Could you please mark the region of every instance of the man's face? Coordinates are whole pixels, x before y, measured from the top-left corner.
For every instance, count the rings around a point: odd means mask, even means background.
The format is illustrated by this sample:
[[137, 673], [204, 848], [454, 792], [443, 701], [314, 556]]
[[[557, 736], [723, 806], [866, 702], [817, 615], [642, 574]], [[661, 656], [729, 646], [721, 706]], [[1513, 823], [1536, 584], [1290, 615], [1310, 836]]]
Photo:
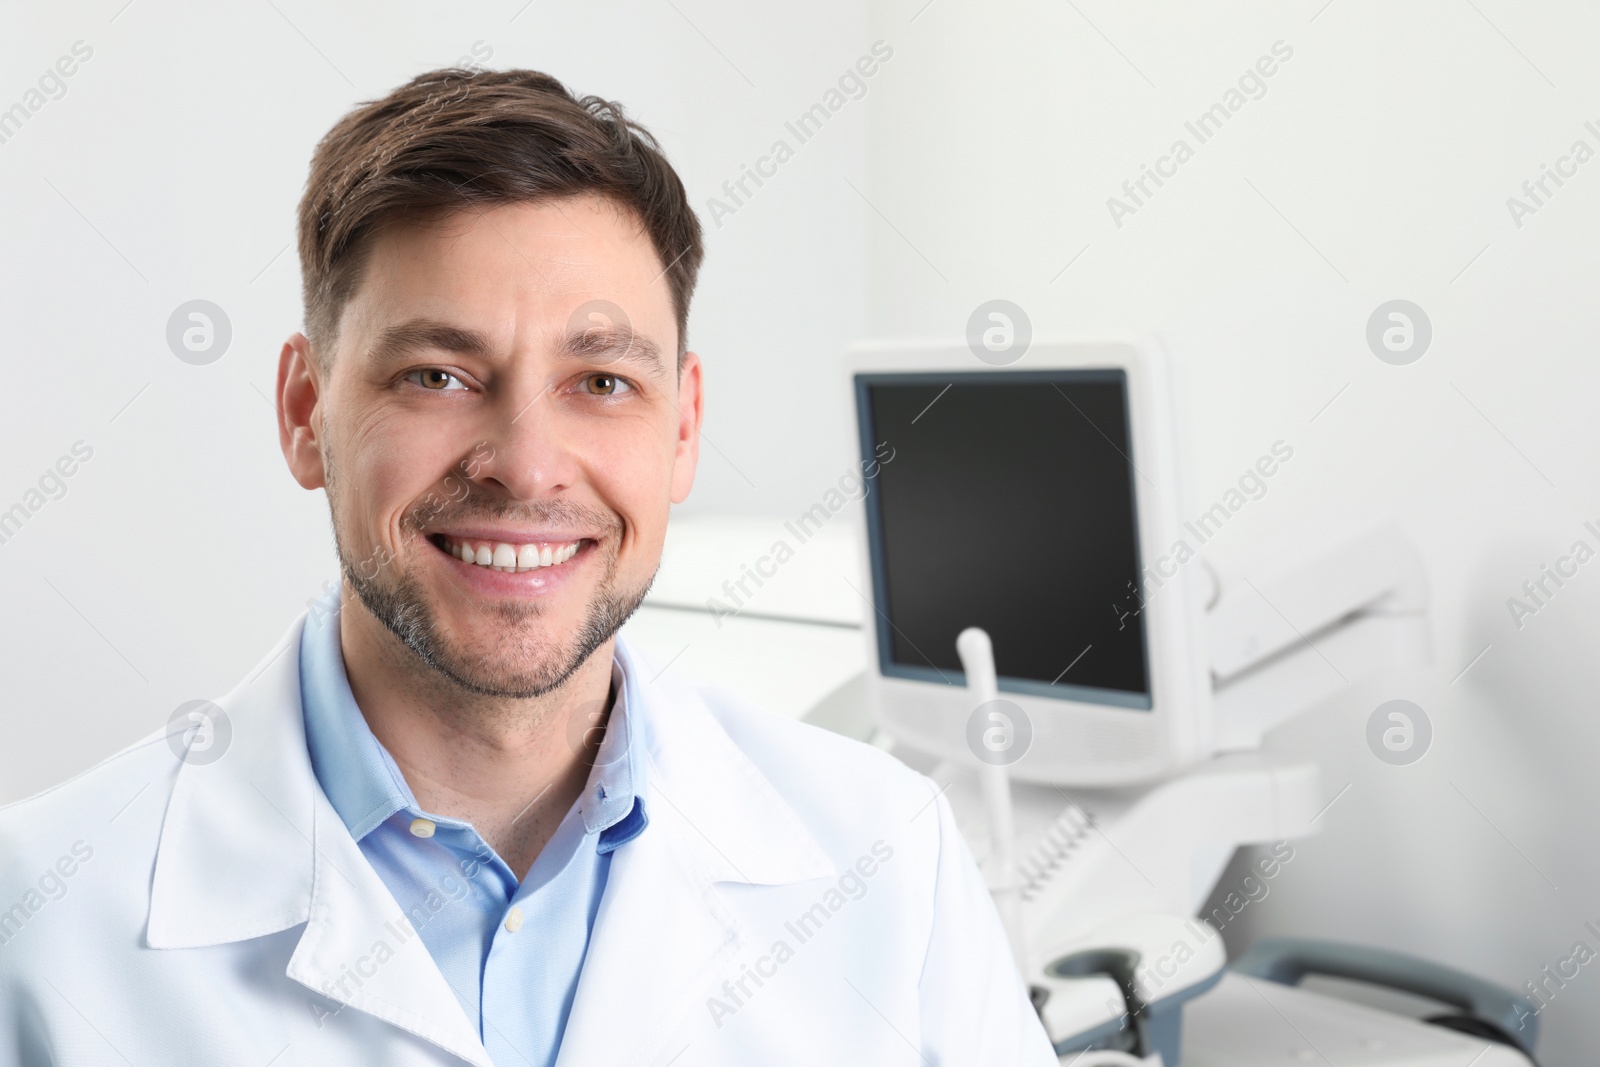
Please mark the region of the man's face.
[[[677, 333], [664, 266], [633, 216], [596, 196], [460, 211], [439, 222], [390, 229], [375, 238], [358, 290], [343, 310], [336, 353], [307, 370], [305, 432], [296, 436], [293, 400], [285, 399], [285, 450], [302, 485], [326, 485], [341, 562], [363, 604], [433, 668], [477, 693], [525, 697], [553, 689], [609, 638], [640, 602], [657, 568], [670, 504], [685, 499], [693, 479], [700, 408], [699, 363], [693, 353], [677, 368]], [[294, 360], [286, 346], [284, 370], [293, 397]]]

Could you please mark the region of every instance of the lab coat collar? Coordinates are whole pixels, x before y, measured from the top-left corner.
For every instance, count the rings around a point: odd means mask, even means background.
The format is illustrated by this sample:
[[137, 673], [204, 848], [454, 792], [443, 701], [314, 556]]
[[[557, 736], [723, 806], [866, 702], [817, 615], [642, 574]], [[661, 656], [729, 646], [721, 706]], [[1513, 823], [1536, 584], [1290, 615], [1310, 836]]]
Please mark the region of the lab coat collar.
[[[299, 647], [304, 615], [247, 679], [219, 701], [231, 733], [228, 750], [215, 762], [185, 761], [178, 769], [158, 846], [146, 938], [151, 949], [185, 949], [244, 941], [306, 924], [288, 967], [287, 976], [336, 1002], [384, 1019], [482, 1067], [492, 1067], [480, 1039], [427, 950], [317, 784], [306, 749], [299, 686]], [[693, 692], [674, 699], [655, 684], [654, 674], [619, 639], [616, 654], [629, 688], [630, 710], [643, 718], [649, 768], [644, 777], [652, 828], [615, 851], [558, 1063], [626, 1063], [657, 1050], [673, 1020], [747, 938], [735, 914], [711, 887], [718, 882], [775, 885], [838, 875], [837, 869], [799, 817]], [[630, 1024], [617, 1025], [620, 1005]]]
[[[465, 822], [424, 810], [387, 749], [373, 734], [351, 691], [340, 643], [340, 608], [308, 617], [299, 644], [299, 683], [312, 770], [332, 805], [358, 843], [398, 812], [427, 818], [442, 826], [466, 826]], [[629, 710], [629, 686], [619, 663], [612, 661], [611, 675], [615, 698], [584, 789], [576, 801], [587, 832], [601, 834], [596, 850], [607, 853], [641, 831], [647, 820], [642, 804], [635, 801], [643, 779], [638, 745], [629, 741], [640, 730]]]

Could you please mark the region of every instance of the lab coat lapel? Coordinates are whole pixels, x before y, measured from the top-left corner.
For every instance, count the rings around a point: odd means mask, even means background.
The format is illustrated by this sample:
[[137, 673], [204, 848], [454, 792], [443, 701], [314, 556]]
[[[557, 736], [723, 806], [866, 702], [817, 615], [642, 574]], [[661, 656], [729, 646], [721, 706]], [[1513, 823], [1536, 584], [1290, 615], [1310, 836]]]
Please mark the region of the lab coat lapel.
[[696, 992], [714, 975], [720, 975], [745, 940], [735, 918], [717, 898], [706, 875], [681, 848], [685, 833], [672, 814], [653, 815], [646, 831], [614, 853], [556, 1067], [585, 1067], [592, 1064], [627, 1065], [650, 1062], [661, 1052], [660, 1043], [671, 1038], [672, 1020], [692, 1005]]
[[[310, 913], [312, 797], [309, 763], [299, 716], [297, 644], [300, 628], [297, 624], [247, 679], [215, 704], [223, 710], [208, 725], [210, 749], [190, 749], [187, 760], [175, 761], [175, 778], [162, 828], [153, 877], [146, 940], [153, 949], [183, 949], [230, 943], [279, 932], [305, 921]], [[163, 745], [167, 727], [146, 742]]]
[[324, 795], [318, 792], [314, 813], [314, 872], [309, 921], [286, 970], [289, 977], [335, 1001], [377, 1017], [421, 1037], [480, 1067], [493, 1067], [473, 1022], [469, 1020], [424, 942], [369, 863]]
[[645, 808], [649, 822], [643, 833], [615, 851], [557, 1063], [558, 1067], [598, 1064], [624, 1065], [668, 1062], [682, 1050], [671, 1043], [685, 1012], [700, 1009], [711, 987], [723, 981], [748, 936], [737, 913], [715, 886], [722, 882], [775, 885], [837, 876], [839, 870], [773, 786], [726, 733], [695, 693], [645, 683], [654, 673], [618, 641], [617, 654], [623, 665], [629, 712], [644, 718], [647, 749]]
[[306, 747], [299, 684], [299, 645], [304, 616], [247, 680], [219, 701], [230, 737], [220, 758], [205, 764], [195, 757], [179, 765], [158, 848], [146, 937], [152, 949], [184, 949], [240, 942], [306, 924], [286, 975], [325, 998], [388, 1021], [480, 1067], [493, 1067], [479, 1038], [431, 956], [317, 784]]

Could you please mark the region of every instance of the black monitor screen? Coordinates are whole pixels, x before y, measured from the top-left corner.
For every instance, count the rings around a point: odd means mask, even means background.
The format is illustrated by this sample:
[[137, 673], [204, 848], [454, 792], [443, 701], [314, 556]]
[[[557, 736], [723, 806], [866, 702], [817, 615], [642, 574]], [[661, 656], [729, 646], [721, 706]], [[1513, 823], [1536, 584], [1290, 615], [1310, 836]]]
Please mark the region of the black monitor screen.
[[856, 375], [863, 455], [876, 460], [867, 506], [881, 670], [890, 676], [964, 685], [955, 639], [963, 629], [978, 625], [990, 634], [1001, 689], [1143, 709], [1151, 708], [1139, 552], [1127, 379], [1124, 371], [1100, 369]]

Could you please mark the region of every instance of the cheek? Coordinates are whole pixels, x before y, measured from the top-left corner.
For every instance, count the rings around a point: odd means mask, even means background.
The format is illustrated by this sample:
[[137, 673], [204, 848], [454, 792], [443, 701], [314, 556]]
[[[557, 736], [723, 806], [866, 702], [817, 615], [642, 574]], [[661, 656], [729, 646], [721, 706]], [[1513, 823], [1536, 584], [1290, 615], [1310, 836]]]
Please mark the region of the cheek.
[[631, 542], [639, 539], [659, 545], [670, 504], [670, 490], [676, 442], [661, 429], [661, 420], [642, 420], [613, 424], [590, 438], [584, 450], [585, 475], [595, 491], [608, 507], [622, 517], [628, 528], [627, 539]]
[[343, 506], [349, 522], [369, 530], [382, 543], [396, 542], [404, 537], [404, 517], [441, 484], [435, 475], [440, 466], [438, 457], [446, 454], [448, 442], [444, 433], [425, 424], [379, 410], [351, 423], [348, 434], [342, 437], [335, 458], [338, 465]]

